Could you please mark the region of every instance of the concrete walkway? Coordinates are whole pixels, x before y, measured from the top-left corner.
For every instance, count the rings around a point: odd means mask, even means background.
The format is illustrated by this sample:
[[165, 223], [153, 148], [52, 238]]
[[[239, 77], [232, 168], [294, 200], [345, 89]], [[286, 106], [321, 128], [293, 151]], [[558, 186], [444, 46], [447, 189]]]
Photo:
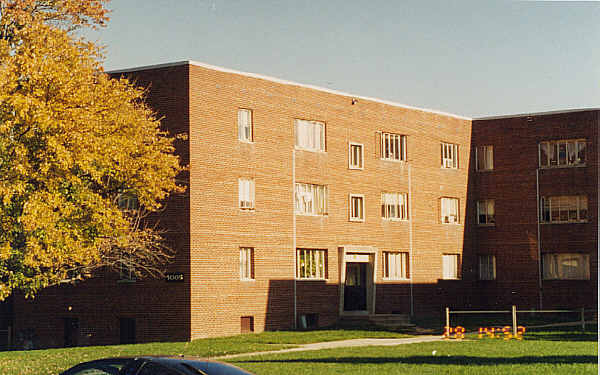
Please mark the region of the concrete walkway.
[[322, 342], [306, 344], [302, 344], [294, 348], [268, 351], [234, 354], [225, 356], [213, 357], [213, 359], [226, 359], [240, 357], [261, 355], [285, 353], [304, 351], [318, 350], [335, 348], [348, 347], [375, 346], [393, 346], [397, 345], [438, 341], [443, 340], [442, 336], [417, 336], [417, 337], [394, 339], [383, 339], [371, 338], [344, 340], [338, 341]]

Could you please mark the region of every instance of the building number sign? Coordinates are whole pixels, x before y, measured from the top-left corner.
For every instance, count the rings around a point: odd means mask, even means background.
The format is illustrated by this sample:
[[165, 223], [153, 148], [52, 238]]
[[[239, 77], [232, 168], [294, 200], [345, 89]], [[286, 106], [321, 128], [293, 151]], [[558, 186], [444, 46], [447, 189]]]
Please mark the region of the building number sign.
[[[514, 335], [512, 331], [512, 327], [508, 326], [502, 327], [479, 327], [478, 338], [480, 339], [485, 337], [490, 338], [501, 338], [505, 340], [515, 339], [522, 340], [524, 334], [527, 328], [518, 325], [516, 335]], [[465, 335], [465, 328], [460, 326], [452, 327], [445, 326], [443, 338], [446, 339], [455, 339], [460, 340], [464, 339]]]

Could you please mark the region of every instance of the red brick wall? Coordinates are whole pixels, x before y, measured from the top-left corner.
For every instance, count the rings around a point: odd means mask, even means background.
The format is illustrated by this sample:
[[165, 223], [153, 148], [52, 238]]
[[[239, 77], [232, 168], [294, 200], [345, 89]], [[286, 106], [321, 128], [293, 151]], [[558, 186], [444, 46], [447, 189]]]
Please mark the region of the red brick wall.
[[[538, 244], [536, 172], [538, 165], [538, 144], [543, 141], [586, 138], [587, 142], [587, 160], [586, 167], [539, 169], [539, 186], [540, 196], [564, 195], [587, 195], [589, 222], [572, 224], [540, 224], [541, 252], [582, 252], [590, 254], [591, 280], [564, 280], [542, 281], [543, 308], [597, 306], [598, 213], [598, 121], [599, 111], [584, 111], [579, 112], [473, 121], [473, 145], [494, 145], [494, 170], [490, 172], [473, 172], [474, 202], [478, 199], [495, 199], [496, 223], [495, 227], [472, 227], [476, 240], [476, 252], [484, 254], [495, 254], [497, 263], [497, 281], [479, 281], [481, 304], [506, 306], [511, 304], [539, 308], [538, 279]], [[475, 205], [472, 209], [474, 216], [476, 209]]]

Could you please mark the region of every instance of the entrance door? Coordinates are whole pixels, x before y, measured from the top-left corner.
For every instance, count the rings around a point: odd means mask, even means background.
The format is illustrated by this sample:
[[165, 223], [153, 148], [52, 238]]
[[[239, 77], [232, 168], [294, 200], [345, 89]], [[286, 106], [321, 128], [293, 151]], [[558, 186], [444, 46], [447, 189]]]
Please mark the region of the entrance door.
[[346, 265], [346, 277], [344, 291], [344, 311], [367, 311], [367, 267], [368, 263], [348, 262]]
[[64, 318], [64, 347], [73, 347], [78, 346], [79, 328], [79, 322], [77, 318]]

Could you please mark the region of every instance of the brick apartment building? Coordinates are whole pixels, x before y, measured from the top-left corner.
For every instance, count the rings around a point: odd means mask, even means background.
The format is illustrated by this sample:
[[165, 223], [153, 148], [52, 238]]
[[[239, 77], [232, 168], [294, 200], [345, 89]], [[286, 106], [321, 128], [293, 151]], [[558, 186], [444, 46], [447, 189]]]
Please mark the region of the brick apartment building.
[[468, 308], [517, 305], [521, 307], [596, 307], [598, 292], [598, 129], [600, 110], [594, 109], [473, 119], [191, 62], [182, 62], [111, 72], [113, 76], [126, 75], [149, 89], [148, 103], [164, 118], [163, 125], [175, 133], [186, 132], [190, 139], [178, 143], [178, 152], [190, 169], [183, 178], [188, 186], [187, 194], [171, 197], [160, 221], [176, 254], [165, 280], [134, 280], [108, 273], [74, 286], [50, 287], [32, 301], [15, 295], [0, 313], [0, 328], [12, 325], [16, 344], [30, 340], [34, 346], [63, 346], [177, 340], [237, 334], [244, 332], [332, 325], [344, 317], [390, 314], [413, 316], [438, 313], [446, 306]]

